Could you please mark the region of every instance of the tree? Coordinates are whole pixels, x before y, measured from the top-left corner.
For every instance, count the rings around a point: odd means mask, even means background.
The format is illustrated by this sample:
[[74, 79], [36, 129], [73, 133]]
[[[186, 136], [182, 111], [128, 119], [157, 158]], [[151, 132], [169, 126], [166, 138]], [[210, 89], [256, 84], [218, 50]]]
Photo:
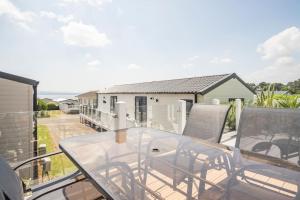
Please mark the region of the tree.
[[282, 83], [273, 83], [274, 89], [276, 91], [281, 91], [284, 89], [285, 85]]
[[257, 87], [255, 83], [247, 83], [251, 89], [252, 88], [254, 90], [256, 90], [258, 86]]
[[39, 99], [38, 100], [38, 111], [45, 110], [47, 110], [48, 106], [47, 105], [43, 100]]
[[47, 110], [59, 110], [59, 106], [54, 103], [48, 103], [47, 106]]
[[289, 89], [290, 93], [295, 94], [300, 94], [300, 79], [296, 80], [292, 82], [287, 83], [288, 91]]
[[259, 83], [258, 87], [263, 91], [269, 90], [268, 89], [270, 85], [270, 83], [262, 82], [260, 83]]

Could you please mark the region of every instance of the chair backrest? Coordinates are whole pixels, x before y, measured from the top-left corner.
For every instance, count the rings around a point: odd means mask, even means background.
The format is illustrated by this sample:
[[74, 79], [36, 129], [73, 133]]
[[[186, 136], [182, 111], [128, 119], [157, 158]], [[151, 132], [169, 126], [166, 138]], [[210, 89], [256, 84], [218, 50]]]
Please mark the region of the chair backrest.
[[245, 150], [268, 155], [275, 157], [288, 159], [289, 154], [294, 153], [297, 155], [295, 157], [299, 156], [300, 145], [300, 109], [286, 109], [264, 108], [244, 108], [241, 115], [237, 133], [237, 137], [235, 147]]
[[23, 190], [21, 182], [18, 176], [8, 164], [1, 156], [0, 159], [0, 194], [1, 192], [0, 197], [5, 197], [12, 200], [22, 200], [23, 198]]
[[227, 116], [230, 109], [230, 105], [210, 105], [194, 104], [192, 108], [184, 130], [183, 135], [194, 137], [209, 141], [215, 143], [219, 143], [221, 139]]

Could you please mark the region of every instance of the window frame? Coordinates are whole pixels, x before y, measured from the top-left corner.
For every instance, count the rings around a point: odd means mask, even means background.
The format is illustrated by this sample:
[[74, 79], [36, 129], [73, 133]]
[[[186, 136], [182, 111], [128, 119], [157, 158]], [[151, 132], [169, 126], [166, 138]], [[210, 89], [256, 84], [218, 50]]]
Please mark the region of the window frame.
[[114, 113], [116, 104], [117, 100], [118, 102], [118, 97], [116, 96], [110, 96], [110, 112], [113, 113]]

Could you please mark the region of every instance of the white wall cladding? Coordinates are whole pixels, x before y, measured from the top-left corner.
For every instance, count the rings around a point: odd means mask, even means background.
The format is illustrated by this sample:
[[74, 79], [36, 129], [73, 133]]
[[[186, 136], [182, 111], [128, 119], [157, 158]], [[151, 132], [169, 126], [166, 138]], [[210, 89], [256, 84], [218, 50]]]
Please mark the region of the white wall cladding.
[[[138, 96], [146, 96], [147, 98], [147, 109], [148, 114], [151, 108], [151, 107], [161, 105], [169, 105], [176, 104], [178, 100], [185, 99], [189, 99], [194, 101], [194, 95], [192, 94], [99, 94], [98, 97], [98, 110], [100, 110], [104, 112], [110, 112], [110, 96], [116, 96], [119, 98], [116, 100], [126, 102], [127, 112], [128, 113], [130, 118], [134, 118], [135, 116], [135, 97]], [[156, 99], [158, 99], [158, 102], [156, 102]], [[104, 104], [103, 101], [107, 101]], [[149, 99], [152, 98], [153, 96], [153, 99]]]

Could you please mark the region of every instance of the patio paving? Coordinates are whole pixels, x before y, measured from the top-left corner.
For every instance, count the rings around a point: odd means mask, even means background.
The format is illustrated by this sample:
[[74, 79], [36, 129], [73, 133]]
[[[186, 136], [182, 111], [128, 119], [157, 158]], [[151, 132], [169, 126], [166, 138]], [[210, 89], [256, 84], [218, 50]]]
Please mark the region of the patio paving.
[[46, 125], [48, 128], [51, 135], [56, 146], [57, 147], [60, 140], [65, 138], [79, 135], [83, 135], [92, 133], [96, 133], [97, 131], [92, 128], [80, 123], [79, 116], [80, 115], [73, 115], [67, 114], [61, 113], [63, 114], [54, 117], [46, 118], [38, 118], [38, 125]]

